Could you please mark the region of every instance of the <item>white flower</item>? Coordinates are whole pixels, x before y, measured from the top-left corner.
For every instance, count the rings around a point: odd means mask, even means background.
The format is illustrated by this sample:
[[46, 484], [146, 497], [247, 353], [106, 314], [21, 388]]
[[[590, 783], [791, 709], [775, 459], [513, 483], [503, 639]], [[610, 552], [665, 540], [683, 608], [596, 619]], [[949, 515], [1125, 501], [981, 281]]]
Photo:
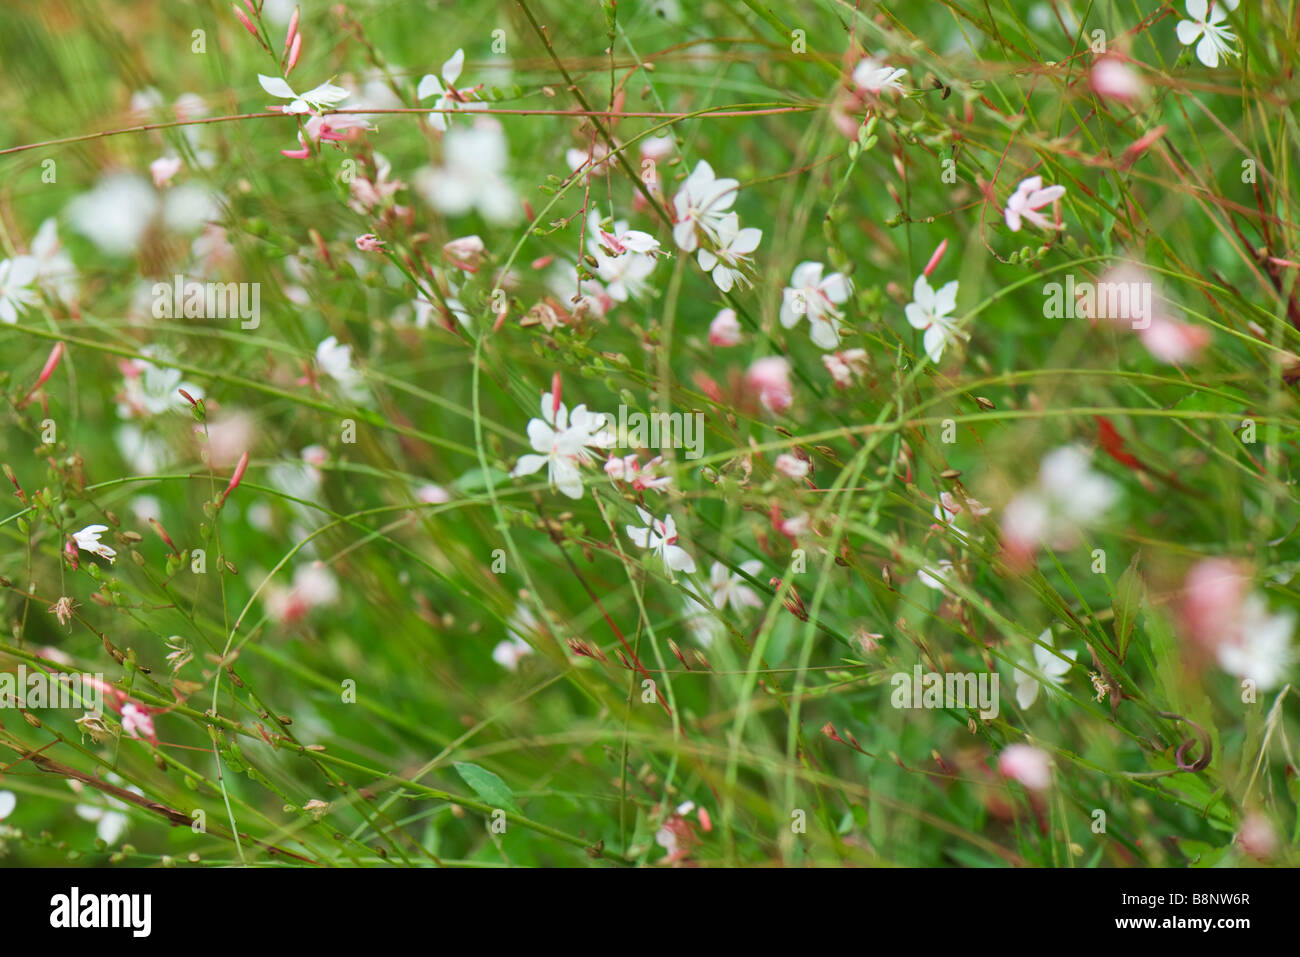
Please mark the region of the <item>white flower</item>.
[[296, 567], [290, 587], [277, 584], [268, 585], [265, 590], [265, 602], [269, 616], [280, 622], [291, 623], [302, 619], [314, 608], [333, 605], [339, 600], [340, 590], [337, 578], [321, 561]]
[[143, 351], [152, 358], [159, 359], [158, 365], [147, 359], [131, 359], [121, 365], [124, 376], [123, 388], [117, 410], [120, 417], [126, 419], [157, 415], [173, 410], [190, 408], [189, 402], [179, 393], [184, 390], [197, 400], [204, 398], [204, 390], [196, 385], [183, 380], [180, 370], [165, 364], [168, 358], [146, 347]]
[[74, 542], [78, 548], [106, 559], [111, 563], [115, 561], [116, 551], [109, 546], [100, 542], [100, 535], [108, 530], [107, 526], [100, 524], [94, 524], [86, 527], [73, 535]]
[[[724, 564], [715, 561], [711, 566], [709, 583], [714, 607], [721, 610], [728, 605], [737, 610], [762, 607], [762, 601], [741, 575], [731, 572]], [[754, 578], [761, 572], [762, 561], [752, 560], [741, 563], [740, 568], [749, 578]]]
[[221, 215], [219, 199], [205, 187], [195, 184], [186, 184], [170, 188], [160, 195], [149, 180], [132, 173], [118, 173], [105, 176], [89, 191], [74, 198], [67, 207], [68, 220], [73, 229], [85, 236], [106, 253], [116, 256], [133, 255], [157, 220], [169, 229], [183, 233], [196, 232]]
[[1065, 195], [1066, 191], [1065, 186], [1055, 185], [1043, 188], [1041, 176], [1033, 176], [1022, 181], [1015, 192], [1008, 200], [1004, 213], [1006, 223], [1013, 232], [1018, 232], [1021, 228], [1023, 219], [1043, 229], [1052, 230], [1059, 228], [1037, 211]]
[[77, 291], [76, 284], [77, 274], [74, 264], [60, 242], [56, 221], [51, 218], [44, 220], [30, 243], [30, 256], [35, 261], [37, 271], [36, 282], [49, 290], [58, 298], [66, 302], [73, 299]]
[[336, 105], [349, 95], [347, 90], [327, 82], [301, 94], [296, 93], [284, 79], [258, 74], [258, 82], [269, 95], [293, 101], [287, 106], [280, 109], [286, 114], [300, 114], [327, 109]]
[[10, 815], [16, 806], [16, 797], [11, 791], [0, 791], [0, 822]]
[[682, 617], [682, 624], [695, 640], [707, 647], [726, 633], [726, 626], [720, 621], [715, 613], [694, 596], [687, 594], [683, 598]]
[[626, 221], [614, 222], [614, 234], [601, 231], [599, 214], [593, 212], [588, 222], [588, 249], [597, 263], [596, 274], [603, 283], [606, 294], [615, 302], [626, 302], [629, 298], [639, 296], [645, 289], [648, 277], [657, 263], [653, 253], [658, 250], [658, 242], [645, 233], [628, 230]]
[[[465, 59], [463, 49], [458, 49], [443, 65], [441, 71], [441, 80], [434, 74], [424, 75], [417, 88], [417, 99], [423, 100], [431, 96], [437, 97], [433, 107], [434, 111], [462, 109], [462, 104], [468, 103], [464, 95], [454, 87], [461, 73]], [[431, 112], [428, 118], [431, 125], [441, 132], [447, 131], [447, 114], [440, 112]]]
[[896, 69], [874, 58], [868, 57], [860, 61], [854, 69], [852, 76], [853, 82], [860, 88], [876, 95], [887, 89], [901, 92], [903, 89], [898, 80], [908, 72], [903, 69]]
[[946, 582], [953, 574], [955, 569], [951, 560], [940, 560], [936, 567], [919, 569], [917, 573], [918, 580], [927, 587], [932, 589], [946, 592]]
[[[80, 819], [96, 823], [97, 837], [106, 844], [111, 845], [115, 843], [129, 824], [129, 818], [124, 812], [127, 807], [126, 803], [114, 797], [97, 792], [97, 797], [103, 804], [93, 804], [79, 803], [74, 806], [74, 811]], [[69, 786], [79, 795], [85, 794], [87, 789], [81, 781], [68, 780]], [[123, 781], [115, 774], [109, 773], [104, 778], [111, 783], [121, 786]], [[135, 794], [143, 796], [139, 788], [129, 784], [125, 789]]]
[[739, 184], [735, 179], [717, 179], [710, 165], [701, 160], [673, 198], [675, 221], [673, 232], [675, 244], [685, 252], [694, 252], [699, 246], [697, 231], [703, 231], [708, 238], [716, 241], [718, 230], [725, 216], [735, 201]]
[[19, 256], [14, 258], [0, 261], [0, 322], [15, 324], [19, 315], [29, 305], [35, 304], [38, 300], [36, 292], [31, 287], [38, 275], [38, 263], [32, 256]]
[[1090, 469], [1090, 452], [1076, 446], [1066, 446], [1049, 452], [1042, 460], [1036, 486], [1017, 495], [1005, 508], [1002, 524], [1003, 533], [1012, 549], [1029, 552], [1045, 541], [1055, 548], [1070, 548], [1076, 542], [1081, 528], [1095, 521], [1114, 504], [1119, 492], [1115, 483], [1105, 475]]
[[756, 250], [762, 238], [762, 231], [754, 227], [740, 228], [737, 214], [733, 212], [725, 215], [718, 222], [715, 238], [716, 248], [712, 250], [701, 248], [698, 253], [698, 261], [701, 268], [711, 273], [715, 284], [722, 292], [729, 292], [735, 283], [749, 284], [741, 268], [748, 262], [749, 254]]
[[552, 394], [542, 393], [540, 406], [543, 417], [530, 419], [527, 428], [530, 444], [536, 454], [522, 455], [511, 472], [512, 477], [534, 474], [545, 464], [548, 468], [548, 483], [562, 494], [573, 499], [581, 498], [584, 489], [579, 468], [594, 458], [588, 448], [609, 448], [615, 440], [605, 427], [605, 418], [600, 414], [589, 412], [584, 405], [578, 405], [571, 413], [562, 402], [556, 407]]
[[790, 285], [784, 288], [780, 316], [782, 327], [791, 328], [807, 315], [810, 325], [810, 335], [813, 343], [824, 349], [833, 349], [839, 344], [842, 313], [837, 307], [848, 299], [852, 289], [850, 281], [838, 272], [823, 277], [824, 266], [819, 262], [805, 261], [794, 268]]
[[678, 538], [674, 519], [669, 515], [662, 520], [655, 519], [650, 513], [638, 506], [637, 511], [645, 527], [626, 525], [627, 536], [641, 548], [648, 548], [661, 558], [669, 572], [678, 571], [693, 573], [696, 567], [693, 558], [682, 548], [676, 544]]
[[[1050, 627], [1041, 633], [1033, 649], [1035, 670], [1042, 674], [1049, 686], [1055, 687], [1059, 685], [1061, 679], [1070, 669], [1077, 656], [1077, 650], [1073, 649], [1060, 651], [1055, 650]], [[1017, 702], [1022, 709], [1027, 709], [1037, 698], [1040, 687], [1040, 680], [1018, 666], [1015, 671], [1016, 693]]]
[[413, 180], [416, 189], [437, 211], [449, 216], [460, 216], [477, 209], [489, 223], [503, 225], [511, 223], [518, 214], [518, 196], [504, 179], [508, 156], [507, 143], [501, 125], [491, 118], [479, 117], [471, 129], [450, 129], [443, 138], [443, 166], [439, 168], [424, 167], [416, 172]]
[[315, 361], [320, 370], [336, 382], [346, 396], [354, 401], [360, 401], [367, 396], [363, 376], [352, 364], [352, 346], [340, 344], [335, 336], [330, 336], [318, 344], [315, 354]]
[[515, 671], [523, 657], [533, 653], [533, 648], [524, 636], [525, 632], [536, 633], [539, 629], [538, 620], [526, 603], [519, 602], [507, 624], [508, 638], [498, 643], [491, 654], [496, 663], [510, 671]]
[[493, 661], [510, 671], [515, 671], [523, 658], [532, 653], [533, 649], [527, 642], [521, 639], [500, 641], [494, 648], [492, 655]]
[[1237, 8], [1240, 0], [1212, 0], [1212, 7], [1204, 0], [1187, 0], [1186, 9], [1190, 20], [1180, 20], [1176, 26], [1177, 38], [1182, 45], [1189, 46], [1200, 38], [1195, 50], [1198, 60], [1208, 68], [1218, 67], [1221, 56], [1236, 57], [1237, 53], [1230, 46], [1237, 38], [1225, 24], [1229, 13]]
[[926, 277], [921, 274], [914, 283], [913, 302], [905, 306], [905, 314], [908, 322], [913, 328], [924, 331], [923, 342], [926, 353], [932, 363], [938, 363], [946, 345], [958, 335], [955, 322], [949, 316], [955, 311], [958, 281], [950, 281], [936, 291], [931, 288]]
[[626, 221], [618, 221], [614, 224], [614, 232], [599, 230], [601, 244], [605, 246], [616, 256], [627, 252], [638, 253], [651, 256], [658, 255], [661, 251], [660, 242], [645, 231], [629, 229]]
[[1220, 666], [1230, 674], [1254, 681], [1260, 690], [1268, 690], [1281, 683], [1295, 656], [1290, 642], [1296, 623], [1295, 613], [1288, 611], [1271, 615], [1263, 596], [1251, 593], [1243, 602], [1236, 640], [1222, 641], [1217, 645], [1217, 656]]

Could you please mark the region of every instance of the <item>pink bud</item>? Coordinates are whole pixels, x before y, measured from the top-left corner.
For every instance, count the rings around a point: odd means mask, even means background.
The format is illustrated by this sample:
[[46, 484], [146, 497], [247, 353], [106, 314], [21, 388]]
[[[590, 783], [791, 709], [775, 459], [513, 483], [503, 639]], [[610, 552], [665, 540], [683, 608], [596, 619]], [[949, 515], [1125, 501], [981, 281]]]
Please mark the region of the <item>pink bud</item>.
[[924, 276], [929, 277], [937, 267], [945, 252], [948, 244], [947, 239], [944, 239], [936, 249], [923, 271]]
[[245, 13], [236, 5], [232, 3], [232, 9], [241, 23], [249, 33], [260, 41], [260, 37], [254, 25]]
[[298, 34], [293, 39], [289, 54], [285, 72], [286, 76], [293, 70], [300, 56], [301, 48], [302, 35]]
[[300, 7], [295, 7], [289, 23], [286, 35], [284, 50], [288, 52], [291, 48], [297, 36], [300, 13]]
[[229, 484], [223, 493], [218, 503], [218, 507], [222, 506], [230, 493], [236, 489], [241, 482], [244, 474], [249, 462], [250, 455], [246, 450], [241, 457], [236, 467]]
[[552, 398], [553, 418], [557, 416], [561, 405], [561, 376], [558, 370], [553, 374], [552, 389]]
[[58, 342], [52, 349], [36, 382], [21, 401], [15, 407], [20, 409], [26, 406], [32, 397], [49, 379], [58, 365], [63, 355], [64, 347], [63, 342]]

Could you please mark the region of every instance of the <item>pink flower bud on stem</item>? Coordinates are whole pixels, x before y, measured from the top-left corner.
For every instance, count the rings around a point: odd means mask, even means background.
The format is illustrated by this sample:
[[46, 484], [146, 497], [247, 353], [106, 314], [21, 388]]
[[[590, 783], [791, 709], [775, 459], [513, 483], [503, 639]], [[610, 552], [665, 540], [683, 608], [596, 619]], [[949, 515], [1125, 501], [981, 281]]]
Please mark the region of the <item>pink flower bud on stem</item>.
[[229, 483], [218, 502], [218, 507], [222, 507], [230, 493], [236, 489], [242, 480], [245, 471], [249, 462], [249, 453], [245, 451], [236, 466], [235, 470]]
[[21, 409], [27, 405], [33, 396], [49, 379], [61, 360], [64, 350], [63, 342], [58, 342], [52, 349], [36, 382], [21, 401], [17, 403], [16, 408]]
[[232, 9], [234, 13], [246, 30], [256, 39], [261, 43], [261, 38], [254, 24], [238, 5], [232, 3]]
[[4, 464], [3, 469], [4, 473], [16, 490], [15, 495], [25, 506], [28, 505], [28, 500], [23, 490], [17, 480], [15, 474], [12, 469], [8, 464]]
[[946, 251], [948, 243], [947, 239], [944, 239], [937, 248], [931, 257], [923, 271], [924, 276], [929, 277], [937, 267]]
[[289, 22], [285, 40], [284, 51], [287, 54], [291, 49], [298, 32], [298, 25], [300, 17], [300, 7], [296, 7]]

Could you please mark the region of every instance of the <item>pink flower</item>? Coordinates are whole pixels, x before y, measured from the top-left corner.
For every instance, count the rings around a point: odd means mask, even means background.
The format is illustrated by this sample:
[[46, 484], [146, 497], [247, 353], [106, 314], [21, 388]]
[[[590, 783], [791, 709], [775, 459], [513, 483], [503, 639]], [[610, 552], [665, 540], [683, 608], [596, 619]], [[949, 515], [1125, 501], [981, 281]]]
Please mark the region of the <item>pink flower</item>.
[[418, 501], [425, 504], [443, 504], [451, 501], [451, 495], [444, 487], [434, 484], [425, 484], [416, 489], [415, 496]]
[[776, 458], [774, 466], [777, 471], [788, 478], [797, 481], [805, 479], [809, 472], [809, 464], [793, 455], [784, 452]]
[[861, 376], [867, 369], [867, 352], [863, 349], [851, 349], [822, 355], [822, 362], [838, 387], [845, 388], [851, 384], [853, 376]]
[[1049, 755], [1041, 749], [1027, 744], [1017, 743], [1008, 746], [1000, 753], [998, 762], [999, 772], [1004, 776], [1018, 782], [1028, 789], [1035, 791], [1047, 790], [1051, 783], [1051, 764]]
[[1004, 214], [1007, 225], [1014, 232], [1020, 231], [1023, 219], [1043, 229], [1052, 230], [1060, 228], [1048, 220], [1038, 211], [1064, 196], [1066, 191], [1065, 187], [1057, 185], [1043, 188], [1041, 176], [1033, 176], [1022, 181], [1013, 195], [1009, 198]]
[[337, 142], [354, 139], [363, 131], [371, 131], [376, 128], [362, 117], [348, 114], [326, 116], [311, 116], [304, 125], [308, 136], [314, 142], [326, 141]]
[[711, 322], [709, 329], [709, 343], [718, 347], [730, 347], [738, 345], [741, 340], [741, 330], [734, 311], [728, 308], [720, 311]]
[[671, 486], [672, 477], [657, 475], [657, 470], [663, 463], [662, 456], [656, 456], [641, 467], [635, 453], [620, 458], [611, 454], [604, 467], [606, 474], [615, 482], [628, 482], [634, 491], [640, 492], [645, 490], [662, 491]]
[[1272, 824], [1268, 818], [1257, 812], [1248, 812], [1236, 837], [1238, 842], [1246, 853], [1255, 858], [1264, 859], [1270, 858], [1277, 848], [1277, 836]]
[[1098, 59], [1091, 69], [1089, 79], [1091, 87], [1098, 96], [1124, 103], [1129, 103], [1141, 96], [1145, 88], [1139, 74], [1117, 57], [1106, 56]]
[[1214, 655], [1220, 667], [1229, 674], [1252, 681], [1265, 691], [1282, 683], [1297, 655], [1291, 644], [1297, 616], [1291, 611], [1272, 613], [1263, 594], [1251, 591], [1247, 566], [1227, 559], [1212, 558], [1200, 561], [1190, 570], [1184, 584], [1181, 614], [1183, 628], [1190, 639]]
[[1211, 336], [1209, 329], [1158, 316], [1146, 327], [1139, 330], [1138, 335], [1150, 354], [1159, 361], [1168, 364], [1183, 364], [1196, 359], [1202, 349], [1209, 343]]
[[486, 248], [482, 239], [477, 235], [471, 235], [448, 241], [442, 248], [444, 256], [450, 264], [463, 271], [472, 273], [477, 271], [486, 256]]
[[161, 189], [169, 185], [171, 180], [180, 169], [182, 165], [181, 159], [173, 156], [163, 156], [150, 163], [149, 168], [154, 183], [157, 188]]
[[765, 357], [754, 362], [746, 372], [745, 383], [747, 388], [756, 393], [761, 404], [770, 411], [779, 415], [789, 409], [793, 401], [792, 390], [789, 377], [791, 364], [783, 357]]
[[1208, 558], [1197, 562], [1188, 573], [1183, 586], [1184, 596], [1181, 611], [1185, 629], [1191, 639], [1207, 649], [1213, 649], [1223, 637], [1230, 635], [1242, 604], [1249, 590], [1249, 581], [1246, 568], [1241, 562], [1220, 558]]
[[386, 243], [373, 234], [364, 234], [356, 238], [355, 243], [358, 250], [365, 252], [377, 252], [382, 250]]
[[139, 738], [142, 734], [145, 738], [156, 741], [155, 729], [152, 718], [144, 708], [131, 702], [122, 704], [120, 715], [123, 730], [130, 738]]

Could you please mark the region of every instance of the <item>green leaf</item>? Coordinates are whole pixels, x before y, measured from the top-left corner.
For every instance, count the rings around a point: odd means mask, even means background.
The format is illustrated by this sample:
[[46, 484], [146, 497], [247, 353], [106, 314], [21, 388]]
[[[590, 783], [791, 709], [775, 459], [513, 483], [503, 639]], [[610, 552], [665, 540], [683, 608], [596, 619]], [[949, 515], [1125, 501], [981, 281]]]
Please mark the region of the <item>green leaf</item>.
[[1142, 581], [1137, 569], [1140, 553], [1135, 553], [1129, 565], [1120, 577], [1116, 587], [1112, 607], [1114, 614], [1114, 631], [1117, 642], [1117, 652], [1120, 662], [1124, 662], [1142, 599]]
[[498, 775], [472, 763], [460, 762], [454, 764], [454, 768], [467, 785], [486, 803], [495, 808], [501, 808], [519, 814], [523, 814], [516, 803], [510, 788]]

